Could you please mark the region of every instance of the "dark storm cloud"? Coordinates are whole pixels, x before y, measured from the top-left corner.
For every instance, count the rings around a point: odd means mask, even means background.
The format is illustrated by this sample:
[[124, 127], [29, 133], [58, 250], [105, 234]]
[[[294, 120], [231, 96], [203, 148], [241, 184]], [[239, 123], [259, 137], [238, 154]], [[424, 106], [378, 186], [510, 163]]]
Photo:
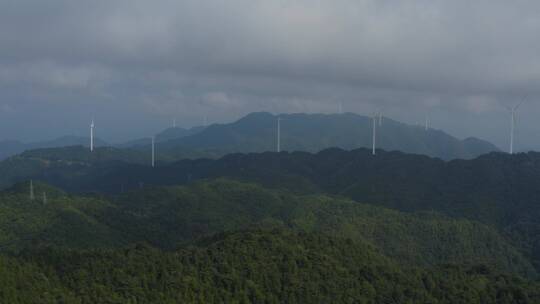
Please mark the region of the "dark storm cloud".
[[[141, 1], [3, 0], [0, 4], [0, 116], [13, 117], [43, 107], [50, 107], [53, 116], [65, 107], [71, 109], [70, 115], [81, 117], [107, 108], [111, 120], [121, 110], [133, 116], [155, 121], [177, 115], [189, 124], [198, 124], [204, 114], [215, 120], [232, 119], [249, 111], [336, 111], [338, 101], [344, 101], [346, 109], [368, 113], [379, 106], [398, 118], [415, 119], [410, 111], [459, 115], [460, 125], [440, 124], [466, 136], [462, 121], [468, 116], [477, 135], [495, 136], [501, 132], [489, 134], [490, 127], [481, 128], [483, 114], [489, 119], [500, 114], [500, 106], [514, 102], [527, 93], [531, 99], [537, 98], [540, 86], [540, 41], [537, 37], [540, 27], [540, 4], [534, 1], [426, 1], [337, 0], [331, 1], [291, 0], [287, 1], [229, 0]], [[539, 111], [533, 103], [529, 108]]]

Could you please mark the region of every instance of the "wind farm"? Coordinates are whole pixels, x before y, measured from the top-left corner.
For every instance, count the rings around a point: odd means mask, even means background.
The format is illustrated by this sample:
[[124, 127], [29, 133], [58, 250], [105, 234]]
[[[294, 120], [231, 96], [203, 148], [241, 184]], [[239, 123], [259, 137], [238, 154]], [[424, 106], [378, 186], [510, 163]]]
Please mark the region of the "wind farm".
[[540, 183], [539, 98], [540, 3], [519, 1], [295, 1], [60, 1], [0, 1], [0, 304], [180, 303], [293, 304], [305, 303], [540, 304]]

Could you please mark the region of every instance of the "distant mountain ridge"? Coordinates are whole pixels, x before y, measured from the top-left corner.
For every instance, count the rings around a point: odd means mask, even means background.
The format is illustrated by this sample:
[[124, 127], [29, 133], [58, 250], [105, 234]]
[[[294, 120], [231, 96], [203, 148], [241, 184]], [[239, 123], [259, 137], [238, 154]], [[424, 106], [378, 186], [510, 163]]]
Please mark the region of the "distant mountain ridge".
[[[288, 114], [274, 115], [264, 112], [250, 114], [235, 122], [227, 124], [214, 124], [195, 134], [162, 142], [158, 146], [160, 153], [170, 156], [174, 159], [204, 157], [218, 157], [231, 153], [241, 153], [275, 151], [277, 140], [277, 118], [281, 116], [281, 150], [316, 152], [332, 147], [336, 147], [348, 150], [359, 148], [369, 148], [372, 144], [372, 121], [370, 117], [350, 113], [340, 114]], [[397, 150], [408, 153], [421, 154], [448, 160], [457, 158], [464, 159], [470, 159], [489, 152], [500, 151], [496, 146], [486, 141], [475, 138], [460, 140], [440, 130], [432, 129], [426, 130], [422, 127], [409, 125], [384, 117], [380, 126], [377, 121], [377, 148], [389, 151]]]
[[[90, 141], [89, 137], [73, 136], [63, 136], [51, 140], [29, 143], [24, 143], [19, 141], [13, 140], [0, 141], [0, 160], [1, 160], [14, 155], [19, 154], [25, 151], [37, 149], [51, 148], [72, 146], [76, 146], [80, 145], [85, 146], [89, 146]], [[106, 146], [109, 144], [101, 139], [95, 137], [94, 141], [95, 147], [101, 147]]]
[[[177, 127], [166, 129], [155, 136], [157, 147], [157, 158], [165, 161], [178, 160], [186, 158], [218, 158], [231, 153], [242, 153], [275, 151], [277, 142], [277, 115], [264, 112], [256, 112], [248, 115], [232, 123], [211, 125], [207, 127], [198, 126], [187, 129]], [[349, 150], [360, 148], [370, 148], [372, 144], [372, 121], [370, 117], [349, 113], [342, 114], [281, 114], [281, 150], [286, 151], [297, 151], [316, 152], [333, 147]], [[470, 159], [489, 152], [500, 151], [497, 147], [486, 141], [476, 138], [458, 139], [440, 130], [432, 129], [425, 130], [423, 127], [406, 124], [384, 117], [380, 126], [377, 122], [377, 148], [389, 151], [400, 151], [408, 153], [421, 154], [446, 160], [455, 159]], [[48, 148], [59, 148], [79, 145], [88, 146], [90, 140], [86, 137], [65, 136], [53, 140], [27, 144], [16, 141], [8, 141], [0, 142], [0, 160], [30, 150]], [[151, 138], [142, 138], [111, 146], [120, 149], [135, 149], [143, 153], [150, 153]], [[95, 143], [96, 147], [109, 146], [105, 141], [96, 138]]]
[[[174, 127], [168, 128], [159, 133], [154, 137], [157, 143], [181, 138], [193, 135], [199, 133], [206, 128], [202, 126], [197, 126], [188, 129], [179, 127]], [[150, 145], [151, 143], [151, 137], [137, 139], [116, 145], [117, 147], [122, 148], [131, 148]]]

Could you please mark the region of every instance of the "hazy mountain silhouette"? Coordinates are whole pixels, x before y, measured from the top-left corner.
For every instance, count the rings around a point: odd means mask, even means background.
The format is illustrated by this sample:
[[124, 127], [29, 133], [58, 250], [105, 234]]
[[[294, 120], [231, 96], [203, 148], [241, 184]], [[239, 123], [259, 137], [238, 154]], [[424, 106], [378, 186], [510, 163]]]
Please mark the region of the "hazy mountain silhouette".
[[[155, 138], [156, 142], [162, 142], [177, 139], [196, 134], [200, 132], [206, 127], [198, 126], [187, 129], [179, 127], [172, 127], [165, 130], [157, 134]], [[122, 148], [130, 148], [135, 147], [146, 146], [151, 144], [151, 138], [147, 137], [129, 141], [121, 144], [116, 145], [117, 147]]]
[[[90, 141], [89, 137], [73, 136], [63, 136], [61, 137], [46, 141], [35, 142], [29, 143], [25, 143], [18, 141], [12, 140], [0, 141], [0, 160], [23, 152], [29, 150], [47, 148], [63, 147], [80, 145], [85, 146], [89, 146]], [[108, 146], [108, 143], [96, 137], [94, 142], [96, 147]]]
[[[236, 152], [254, 152], [275, 151], [277, 139], [277, 116], [263, 112], [250, 114], [233, 123], [225, 124], [214, 124], [193, 135], [167, 141], [158, 144], [159, 152], [177, 159], [185, 157], [217, 157]], [[281, 149], [288, 151], [302, 151], [315, 152], [332, 147], [336, 147], [348, 150], [364, 147], [372, 147], [372, 118], [351, 113], [343, 114], [281, 114]], [[397, 150], [409, 153], [422, 154], [443, 159], [453, 159], [457, 158], [468, 159], [476, 157], [482, 154], [499, 150], [496, 146], [486, 141], [474, 138], [460, 140], [440, 130], [432, 129], [425, 130], [424, 127], [408, 125], [388, 118], [383, 118], [381, 126], [377, 121], [377, 147], [389, 151]]]
[[[157, 150], [158, 158], [165, 160], [177, 160], [185, 158], [216, 158], [232, 153], [276, 151], [277, 135], [277, 116], [263, 112], [249, 114], [235, 122], [226, 124], [214, 124], [208, 127], [178, 128], [169, 128], [156, 135]], [[365, 147], [369, 148], [372, 144], [372, 121], [370, 117], [349, 113], [343, 114], [281, 114], [281, 146], [283, 151], [296, 151], [317, 152], [332, 147], [336, 147], [348, 150]], [[458, 139], [440, 130], [432, 129], [425, 130], [422, 126], [409, 125], [384, 117], [380, 126], [377, 121], [377, 148], [389, 151], [393, 150], [436, 157], [447, 160], [456, 158], [469, 159], [487, 153], [499, 150], [495, 145], [477, 138]], [[79, 145], [88, 146], [89, 141], [88, 137], [64, 136], [53, 140], [26, 144], [16, 141], [8, 141], [0, 142], [0, 159], [34, 149], [63, 147]], [[151, 138], [143, 138], [116, 145], [117, 148], [131, 148], [143, 151], [150, 151]], [[96, 139], [96, 147], [109, 145], [102, 140]]]

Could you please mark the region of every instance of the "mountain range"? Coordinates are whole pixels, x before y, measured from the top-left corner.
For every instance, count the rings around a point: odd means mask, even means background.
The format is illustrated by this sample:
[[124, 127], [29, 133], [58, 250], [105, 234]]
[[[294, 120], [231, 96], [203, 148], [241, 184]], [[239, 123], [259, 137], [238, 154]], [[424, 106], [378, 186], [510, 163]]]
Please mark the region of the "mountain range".
[[[219, 157], [227, 154], [240, 152], [242, 153], [276, 151], [277, 139], [277, 118], [281, 120], [281, 136], [280, 145], [282, 151], [299, 151], [316, 152], [333, 146], [347, 150], [372, 146], [372, 118], [351, 113], [339, 114], [287, 114], [275, 115], [262, 112], [252, 113], [235, 122], [228, 124], [214, 124], [195, 134], [159, 143], [157, 147], [160, 154], [176, 159], [204, 157]], [[376, 121], [377, 135], [377, 147], [389, 151], [401, 151], [409, 153], [421, 154], [444, 159], [470, 159], [489, 152], [500, 151], [493, 144], [476, 138], [469, 138], [460, 140], [440, 130], [418, 126], [408, 125], [385, 117]]]
[[[188, 158], [216, 158], [232, 153], [242, 153], [275, 151], [277, 143], [277, 116], [263, 112], [250, 114], [235, 122], [226, 124], [215, 124], [207, 127], [179, 128], [169, 128], [155, 135], [158, 160], [170, 161]], [[336, 147], [349, 150], [364, 147], [372, 147], [372, 118], [351, 113], [343, 114], [281, 114], [281, 150], [298, 151], [317, 152], [330, 147]], [[377, 133], [377, 147], [389, 151], [393, 150], [426, 155], [443, 159], [467, 159], [498, 150], [493, 144], [476, 138], [468, 138], [460, 140], [440, 130], [409, 125], [385, 117], [376, 123]], [[26, 151], [47, 148], [56, 148], [79, 145], [87, 146], [90, 140], [86, 137], [67, 136], [50, 141], [25, 144], [15, 141], [0, 142], [0, 160]], [[149, 155], [151, 138], [142, 138], [111, 146], [99, 138], [95, 140], [96, 146], [109, 146], [121, 149], [134, 149]]]
[[267, 113], [253, 113], [233, 123], [186, 130], [173, 127], [156, 136], [158, 158], [155, 167], [150, 166], [148, 138], [118, 146], [99, 146], [92, 152], [82, 145], [31, 149], [0, 161], [0, 278], [0, 300], [11, 303], [104, 303], [154, 302], [163, 303], [285, 303], [538, 303], [540, 299], [540, 206], [540, 153], [531, 152], [512, 155], [497, 152], [494, 146], [476, 139], [457, 140], [441, 131], [406, 125], [384, 118], [381, 125], [376, 121], [381, 146], [398, 150], [415, 149], [412, 153], [367, 149], [354, 146], [370, 145], [372, 119], [353, 114], [325, 115], [281, 114], [283, 152], [271, 152], [277, 117]]

